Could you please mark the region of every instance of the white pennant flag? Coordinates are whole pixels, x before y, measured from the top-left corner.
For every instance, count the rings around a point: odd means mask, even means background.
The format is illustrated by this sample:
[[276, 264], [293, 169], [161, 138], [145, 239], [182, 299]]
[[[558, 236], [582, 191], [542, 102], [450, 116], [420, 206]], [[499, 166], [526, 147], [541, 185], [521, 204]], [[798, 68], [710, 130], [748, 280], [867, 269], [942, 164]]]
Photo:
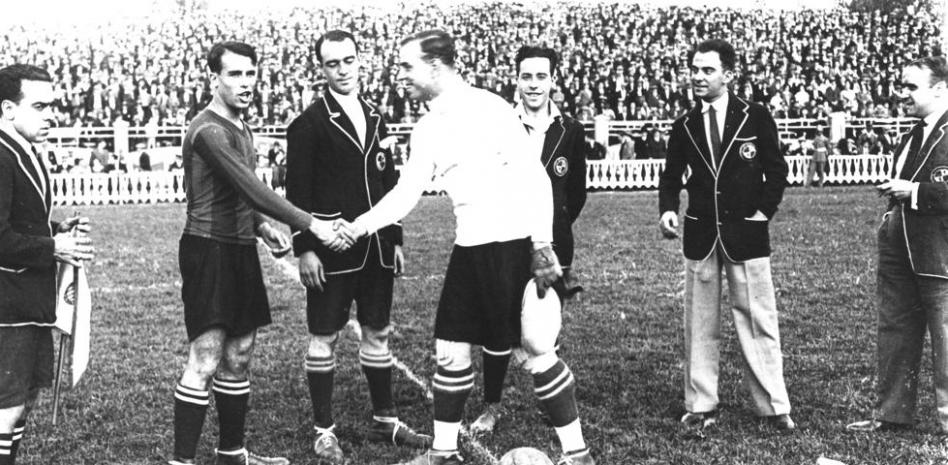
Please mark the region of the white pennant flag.
[[57, 303], [56, 312], [57, 316], [55, 327], [66, 335], [70, 335], [70, 358], [71, 362], [69, 371], [72, 387], [76, 385], [88, 366], [90, 354], [91, 312], [91, 297], [84, 267], [78, 267], [65, 263], [60, 263], [57, 278]]

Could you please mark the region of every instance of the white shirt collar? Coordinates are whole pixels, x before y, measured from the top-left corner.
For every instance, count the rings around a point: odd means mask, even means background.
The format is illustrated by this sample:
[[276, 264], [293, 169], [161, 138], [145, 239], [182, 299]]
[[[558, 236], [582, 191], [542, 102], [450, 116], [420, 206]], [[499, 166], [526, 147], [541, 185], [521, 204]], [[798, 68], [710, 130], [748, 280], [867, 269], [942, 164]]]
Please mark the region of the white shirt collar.
[[715, 109], [716, 113], [720, 115], [726, 112], [729, 102], [729, 92], [724, 92], [718, 99], [714, 101], [709, 103], [702, 100], [702, 113], [707, 113], [712, 105]]
[[359, 100], [357, 91], [346, 95], [341, 94], [333, 90], [330, 86], [326, 86], [329, 92], [337, 102], [344, 107], [354, 105], [360, 105], [361, 107]]
[[948, 110], [948, 100], [944, 101], [934, 111], [923, 119], [926, 125], [926, 132], [934, 129], [934, 126], [938, 121]]
[[[546, 114], [539, 117], [535, 117], [527, 113], [525, 107], [522, 103], [516, 106], [515, 108], [519, 117], [522, 122], [533, 130], [541, 130], [545, 132], [553, 122], [553, 121], [562, 116], [556, 105], [554, 105], [552, 101], [548, 101], [548, 110]], [[537, 127], [533, 127], [535, 123]]]
[[450, 102], [454, 99], [456, 95], [462, 95], [464, 91], [472, 89], [472, 86], [463, 81], [459, 76], [456, 80], [449, 80], [438, 96], [429, 101], [428, 106], [431, 112], [440, 112], [450, 107]]

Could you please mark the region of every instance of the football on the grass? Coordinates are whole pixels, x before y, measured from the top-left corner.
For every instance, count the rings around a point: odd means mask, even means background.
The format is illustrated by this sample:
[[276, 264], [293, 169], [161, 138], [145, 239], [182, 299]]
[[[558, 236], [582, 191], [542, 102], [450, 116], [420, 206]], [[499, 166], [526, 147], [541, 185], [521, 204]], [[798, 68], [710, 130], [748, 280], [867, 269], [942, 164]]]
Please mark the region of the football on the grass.
[[553, 465], [553, 461], [544, 453], [538, 449], [527, 447], [521, 447], [510, 450], [501, 457], [499, 465]]

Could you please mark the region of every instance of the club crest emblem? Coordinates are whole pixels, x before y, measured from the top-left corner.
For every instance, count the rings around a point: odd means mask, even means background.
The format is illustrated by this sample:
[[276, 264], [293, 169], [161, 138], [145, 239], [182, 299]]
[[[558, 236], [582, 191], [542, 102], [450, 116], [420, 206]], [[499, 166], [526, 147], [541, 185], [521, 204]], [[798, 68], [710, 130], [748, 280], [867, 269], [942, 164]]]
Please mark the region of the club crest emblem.
[[932, 182], [943, 183], [948, 182], [948, 166], [939, 166], [932, 170], [930, 178]]
[[744, 159], [748, 161], [754, 159], [757, 155], [757, 150], [756, 145], [752, 142], [745, 142], [740, 146], [739, 151], [740, 156]]
[[75, 282], [71, 282], [67, 287], [63, 295], [64, 302], [68, 305], [75, 305], [76, 301], [76, 286]]
[[554, 161], [553, 168], [555, 174], [560, 177], [564, 176], [569, 170], [569, 165], [568, 161], [565, 157], [561, 156]]
[[378, 152], [375, 159], [376, 163], [376, 165], [379, 171], [384, 171], [386, 166], [386, 158], [384, 152]]

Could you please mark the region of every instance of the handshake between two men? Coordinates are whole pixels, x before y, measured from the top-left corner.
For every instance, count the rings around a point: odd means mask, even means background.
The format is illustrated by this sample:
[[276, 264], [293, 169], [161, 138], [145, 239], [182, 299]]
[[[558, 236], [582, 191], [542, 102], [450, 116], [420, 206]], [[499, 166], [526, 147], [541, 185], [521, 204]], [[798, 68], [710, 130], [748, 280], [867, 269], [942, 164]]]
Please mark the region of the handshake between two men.
[[368, 234], [366, 228], [357, 222], [350, 222], [340, 218], [333, 220], [324, 220], [314, 219], [310, 225], [309, 230], [328, 248], [334, 252], [343, 252], [349, 249], [359, 239]]

